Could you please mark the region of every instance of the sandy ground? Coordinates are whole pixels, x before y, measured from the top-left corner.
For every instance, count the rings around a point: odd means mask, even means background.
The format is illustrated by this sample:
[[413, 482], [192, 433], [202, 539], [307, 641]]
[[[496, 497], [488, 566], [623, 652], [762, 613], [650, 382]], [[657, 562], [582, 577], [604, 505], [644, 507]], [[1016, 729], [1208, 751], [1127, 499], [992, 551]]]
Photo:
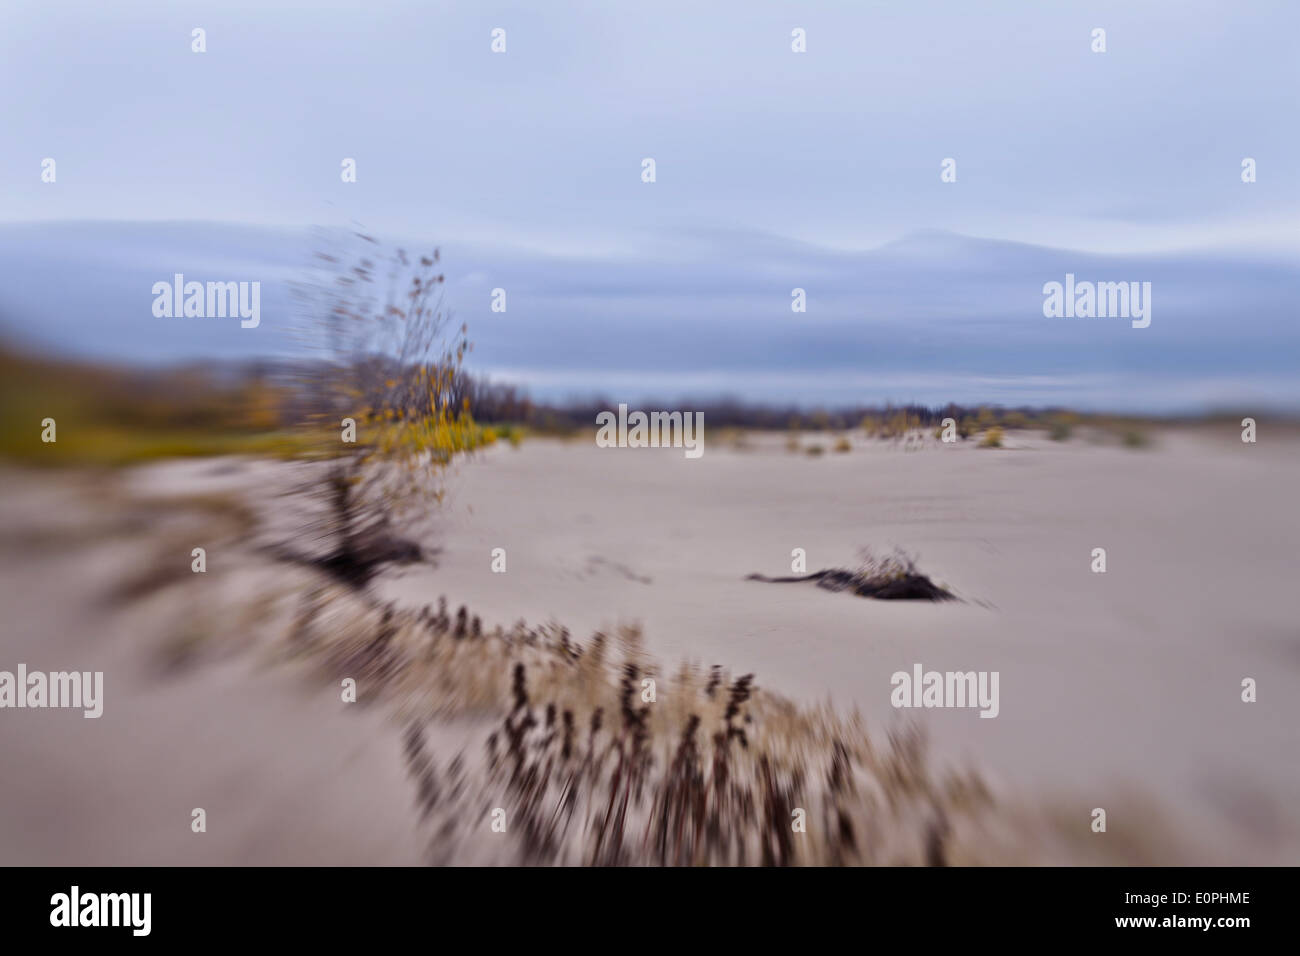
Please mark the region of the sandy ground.
[[[917, 451], [858, 438], [848, 454], [788, 454], [782, 436], [758, 437], [748, 451], [711, 443], [702, 459], [688, 461], [679, 450], [602, 449], [589, 442], [533, 441], [491, 449], [454, 469], [445, 509], [405, 529], [438, 553], [437, 565], [390, 570], [379, 591], [401, 602], [467, 604], [489, 624], [561, 622], [580, 640], [623, 621], [643, 624], [647, 649], [668, 666], [682, 658], [756, 673], [758, 684], [801, 700], [857, 706], [877, 728], [920, 716], [943, 758], [976, 764], [998, 785], [1046, 795], [1068, 814], [1106, 807], [1113, 827], [1148, 810], [1149, 795], [1215, 852], [1205, 862], [1300, 863], [1300, 636], [1291, 581], [1300, 520], [1291, 495], [1300, 482], [1300, 441], [1249, 444], [1201, 430], [1161, 434], [1148, 450], [1017, 437], [1003, 450], [928, 445]], [[121, 543], [122, 528], [98, 529], [101, 488], [12, 481], [3, 503], [0, 668], [104, 670], [110, 675], [104, 718], [86, 721], [78, 712], [5, 710], [0, 716], [0, 864], [417, 863], [424, 849], [397, 727], [376, 710], [341, 705], [336, 692], [248, 653], [232, 653], [162, 678], [152, 669], [139, 615], [111, 616], [90, 598], [147, 553]], [[946, 605], [870, 601], [802, 585], [744, 581], [746, 573], [789, 574], [792, 548], [805, 548], [809, 570], [855, 564], [860, 547], [918, 554], [921, 568], [965, 598]], [[237, 491], [266, 502], [293, 471], [278, 463], [194, 461], [151, 466], [121, 477], [137, 496]], [[974, 711], [894, 711], [889, 676], [916, 663], [933, 670], [1000, 671], [1000, 715], [981, 720]], [[118, 521], [140, 540], [190, 535], [147, 509]], [[191, 808], [207, 809], [208, 833], [190, 833]], [[1258, 703], [1239, 700], [1244, 676], [1258, 680]], [[1108, 573], [1089, 570], [1094, 547], [1108, 549]], [[506, 549], [507, 573], [491, 572], [493, 548]]]
[[[162, 513], [119, 514], [104, 479], [80, 483], [59, 474], [8, 476], [0, 554], [0, 669], [103, 671], [103, 716], [86, 720], [81, 710], [0, 710], [0, 865], [314, 865], [417, 864], [423, 854], [398, 734], [377, 711], [343, 704], [338, 692], [312, 683], [290, 669], [268, 667], [250, 647], [175, 673], [160, 674], [155, 667], [163, 619], [173, 623], [176, 602], [189, 601], [189, 621], [220, 603], [203, 592], [217, 579], [188, 573], [164, 600], [174, 611], [161, 619], [144, 599], [127, 614], [103, 602], [106, 584], [154, 560], [148, 543], [166, 539], [171, 530]], [[192, 490], [204, 473], [214, 485], [239, 477], [207, 462], [189, 462], [153, 471], [174, 489]], [[193, 808], [206, 810], [206, 833], [191, 830]], [[215, 543], [185, 532], [184, 561], [191, 543]]]
[[[1152, 793], [1233, 858], [1299, 863], [1295, 808], [1300, 806], [1300, 636], [1293, 579], [1300, 522], [1293, 495], [1300, 482], [1300, 442], [1242, 444], [1237, 432], [1189, 431], [1162, 433], [1150, 450], [1022, 437], [1003, 450], [930, 444], [910, 453], [891, 443], [859, 440], [848, 454], [814, 456], [786, 453], [783, 437], [760, 438], [749, 452], [713, 446], [697, 461], [677, 450], [596, 448], [592, 443], [527, 442], [520, 449], [498, 448], [460, 468], [449, 482], [449, 507], [422, 537], [442, 550], [438, 568], [407, 570], [384, 585], [392, 595], [420, 603], [442, 594], [503, 617], [562, 621], [579, 637], [620, 621], [641, 621], [649, 649], [667, 663], [685, 658], [755, 672], [761, 684], [799, 698], [855, 705], [877, 726], [921, 713], [942, 753], [988, 768], [995, 779], [1054, 793], [1085, 816], [1094, 806], [1122, 812], [1129, 792]], [[937, 605], [866, 600], [802, 585], [744, 581], [746, 573], [789, 574], [792, 548], [805, 548], [809, 569], [854, 565], [860, 547], [889, 550], [896, 545], [919, 556], [922, 569], [958, 592], [966, 603]], [[895, 711], [890, 704], [890, 676], [919, 662], [927, 670], [1000, 671], [1000, 715], [981, 720], [973, 710]], [[1107, 549], [1107, 573], [1090, 571], [1094, 547]], [[1241, 681], [1257, 680], [1259, 701], [1242, 703]], [[491, 572], [493, 548], [506, 549], [507, 573]]]

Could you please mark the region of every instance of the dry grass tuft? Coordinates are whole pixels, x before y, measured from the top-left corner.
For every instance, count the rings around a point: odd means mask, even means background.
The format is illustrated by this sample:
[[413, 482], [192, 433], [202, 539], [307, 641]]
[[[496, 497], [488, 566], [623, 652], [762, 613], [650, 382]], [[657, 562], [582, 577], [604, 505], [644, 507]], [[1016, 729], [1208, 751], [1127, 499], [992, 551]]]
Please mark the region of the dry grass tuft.
[[[328, 584], [311, 592], [290, 630], [288, 645], [332, 679], [354, 677], [369, 699], [384, 699], [404, 721], [408, 767], [429, 832], [429, 861], [596, 865], [715, 865], [944, 864], [955, 860], [950, 838], [998, 811], [988, 789], [976, 773], [937, 772], [929, 765], [924, 736], [916, 727], [901, 727], [881, 741], [871, 739], [859, 717], [843, 718], [828, 708], [804, 708], [756, 686], [754, 677], [684, 664], [668, 676], [644, 655], [638, 628], [597, 634], [583, 647], [558, 625], [484, 629], [464, 606], [451, 615], [445, 600], [416, 612], [371, 602], [355, 591]], [[440, 769], [429, 738], [450, 720], [469, 720], [472, 744]], [[500, 835], [489, 830], [491, 811], [505, 809], [508, 830]]]

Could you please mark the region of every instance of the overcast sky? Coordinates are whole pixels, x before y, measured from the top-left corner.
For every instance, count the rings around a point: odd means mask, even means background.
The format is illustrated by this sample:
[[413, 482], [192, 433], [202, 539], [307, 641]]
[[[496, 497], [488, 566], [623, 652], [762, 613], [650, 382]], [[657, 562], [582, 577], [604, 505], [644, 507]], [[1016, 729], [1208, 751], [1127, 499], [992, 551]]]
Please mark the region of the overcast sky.
[[[5, 184], [0, 223], [215, 221], [292, 230], [357, 222], [376, 233], [465, 251], [446, 260], [474, 332], [483, 280], [505, 284], [525, 260], [534, 303], [533, 324], [513, 328], [513, 353], [498, 329], [486, 329], [477, 358], [531, 383], [584, 371], [547, 356], [541, 338], [567, 321], [580, 290], [548, 286], [546, 260], [563, 259], [565, 281], [592, 282], [579, 335], [604, 336], [583, 388], [596, 367], [629, 373], [627, 388], [670, 387], [637, 367], [635, 330], [673, 294], [678, 316], [742, 322], [769, 293], [788, 300], [789, 285], [817, 286], [793, 269], [770, 289], [746, 285], [746, 258], [781, 262], [779, 251], [799, 249], [834, 272], [834, 310], [809, 315], [826, 350], [767, 371], [797, 378], [832, 359], [899, 382], [900, 398], [938, 395], [955, 356], [895, 357], [887, 368], [837, 347], [836, 327], [851, 346], [867, 318], [945, 309], [932, 300], [945, 275], [945, 244], [921, 239], [916, 285], [881, 294], [885, 273], [865, 269], [857, 289], [852, 255], [934, 230], [1102, 255], [1121, 273], [1097, 279], [1147, 279], [1144, 255], [1189, 263], [1217, 256], [1221, 286], [1205, 291], [1228, 311], [1268, 300], [1255, 337], [1288, 342], [1300, 238], [1300, 2], [856, 0], [852, 2], [404, 2], [400, 0], [113, 0], [5, 0], [0, 7], [0, 176]], [[1025, 269], [1024, 294], [967, 283], [964, 316], [1004, 309], [1031, 315], [1049, 278]], [[709, 354], [668, 369], [683, 387], [745, 353], [736, 325], [720, 325]], [[1034, 326], [1016, 326], [1017, 355], [984, 375], [1036, 381], [1047, 353], [1030, 356], [1026, 337], [1044, 333], [1041, 312]], [[14, 309], [29, 244], [11, 229], [0, 303]], [[677, 262], [695, 285], [645, 290], [646, 278]], [[1078, 368], [1079, 375], [1127, 375], [1131, 354]], [[1270, 270], [1266, 289], [1245, 287], [1241, 264]], [[67, 240], [68, 255], [103, 258], [102, 243]], [[1200, 371], [1238, 378], [1251, 367], [1238, 362]], [[1258, 183], [1241, 183], [1242, 157], [1258, 161]], [[57, 183], [39, 181], [43, 158], [57, 160]], [[957, 183], [940, 183], [940, 162], [956, 159]], [[207, 53], [191, 53], [192, 28], [206, 29]], [[340, 181], [343, 158], [356, 158], [358, 182]], [[807, 53], [791, 52], [791, 29], [806, 29]], [[507, 53], [491, 53], [491, 30], [505, 28]], [[656, 159], [657, 183], [641, 182], [642, 158]], [[1107, 53], [1091, 52], [1093, 28], [1106, 29]], [[148, 258], [135, 264], [143, 276], [171, 268]], [[1164, 303], [1187, 299], [1187, 289], [1165, 287]], [[662, 283], [688, 280], [670, 267]]]

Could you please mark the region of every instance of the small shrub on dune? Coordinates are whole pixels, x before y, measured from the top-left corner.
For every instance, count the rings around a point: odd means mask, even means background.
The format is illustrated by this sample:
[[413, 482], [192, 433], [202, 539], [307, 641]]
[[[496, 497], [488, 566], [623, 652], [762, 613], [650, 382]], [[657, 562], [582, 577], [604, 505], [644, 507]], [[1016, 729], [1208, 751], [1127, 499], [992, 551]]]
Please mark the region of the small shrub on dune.
[[847, 437], [841, 437], [835, 442], [834, 451], [838, 453], [846, 453], [851, 451], [852, 445]]
[[819, 444], [808, 445], [805, 450], [806, 454], [813, 457], [821, 456], [825, 450], [824, 445]]
[[880, 430], [880, 437], [885, 438], [904, 438], [911, 430], [922, 427], [922, 422], [919, 416], [911, 414], [906, 411], [901, 411], [893, 414], [885, 421]]
[[1003, 429], [999, 426], [993, 426], [987, 430], [981, 443], [981, 447], [990, 448], [995, 448], [1002, 447], [1003, 434]]
[[818, 587], [834, 592], [849, 591], [858, 596], [886, 600], [917, 600], [940, 601], [956, 600], [956, 596], [947, 588], [937, 584], [918, 569], [914, 558], [899, 549], [892, 555], [879, 557], [869, 550], [863, 550], [859, 566], [855, 569], [828, 568], [809, 574], [780, 577], [770, 577], [760, 574], [749, 574], [746, 579], [770, 583], [788, 583], [815, 582]]
[[954, 598], [951, 592], [935, 583], [917, 568], [916, 558], [898, 548], [891, 555], [880, 556], [865, 548], [860, 555], [859, 567], [853, 572], [853, 588], [857, 595], [885, 599], [924, 600], [939, 601], [950, 600]]
[[738, 451], [749, 451], [753, 449], [753, 444], [749, 437], [748, 433], [742, 428], [728, 429], [724, 437], [724, 441], [729, 448]]
[[[439, 252], [411, 258], [401, 248], [381, 256], [370, 251], [374, 239], [357, 233], [355, 241], [366, 244], [352, 257], [319, 253], [322, 271], [298, 289], [304, 326], [297, 330], [317, 360], [302, 366], [297, 375], [304, 402], [304, 425], [316, 436], [319, 452], [331, 464], [320, 472], [313, 491], [325, 508], [297, 538], [331, 541], [333, 551], [321, 564], [341, 579], [363, 587], [389, 555], [418, 555], [418, 547], [398, 536], [396, 519], [441, 501], [440, 477], [454, 456], [495, 441], [495, 432], [476, 423], [461, 392], [463, 358], [470, 348], [466, 326], [452, 324], [443, 296]], [[353, 440], [340, 442], [339, 424], [350, 419], [358, 431]], [[298, 545], [285, 542], [278, 550], [291, 559]]]

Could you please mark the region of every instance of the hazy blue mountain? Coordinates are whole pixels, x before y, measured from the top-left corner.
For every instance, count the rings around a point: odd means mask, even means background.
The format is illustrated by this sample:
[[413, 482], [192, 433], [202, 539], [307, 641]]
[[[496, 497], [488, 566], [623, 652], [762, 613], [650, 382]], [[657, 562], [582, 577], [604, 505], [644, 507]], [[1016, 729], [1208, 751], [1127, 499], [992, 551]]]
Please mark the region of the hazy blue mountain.
[[[553, 254], [531, 248], [443, 240], [448, 305], [471, 329], [471, 366], [550, 398], [592, 394], [675, 397], [729, 394], [747, 399], [814, 403], [844, 401], [986, 401], [1160, 410], [1193, 409], [1239, 401], [1300, 406], [1300, 261], [1234, 249], [1180, 254], [1100, 255], [930, 231], [912, 234], [868, 251], [846, 252], [746, 230], [689, 230], [652, 234], [616, 250]], [[143, 363], [288, 355], [297, 351], [289, 283], [311, 279], [312, 254], [331, 240], [312, 232], [193, 222], [0, 224], [0, 321], [7, 339], [46, 351]], [[1134, 330], [1126, 319], [1051, 319], [1043, 317], [1043, 285], [1070, 272], [1080, 280], [1152, 282], [1151, 327]], [[151, 286], [179, 272], [196, 281], [261, 281], [262, 321], [258, 329], [241, 329], [237, 319], [153, 317]], [[507, 290], [508, 312], [490, 312], [491, 290]], [[791, 289], [806, 289], [807, 313], [791, 312]]]

